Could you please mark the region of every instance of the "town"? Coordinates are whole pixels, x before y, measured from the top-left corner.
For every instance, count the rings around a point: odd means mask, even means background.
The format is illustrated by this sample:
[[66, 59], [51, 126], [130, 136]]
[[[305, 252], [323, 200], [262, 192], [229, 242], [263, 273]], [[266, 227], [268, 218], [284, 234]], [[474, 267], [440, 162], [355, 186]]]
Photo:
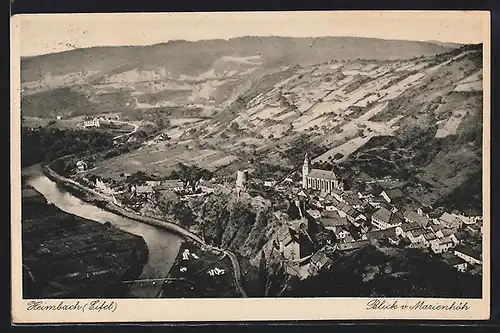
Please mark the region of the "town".
[[[128, 184], [100, 179], [99, 177], [87, 178], [88, 164], [80, 159], [75, 165], [75, 175], [85, 185], [93, 188], [116, 205], [139, 214], [148, 215], [141, 207], [153, 205], [158, 195], [165, 200], [176, 197], [181, 201], [219, 194], [231, 195], [239, 200], [248, 200], [256, 211], [271, 209], [275, 218], [282, 223], [274, 238], [273, 250], [278, 252], [288, 274], [306, 279], [332, 264], [332, 256], [337, 252], [346, 253], [371, 245], [379, 247], [413, 248], [438, 257], [459, 272], [476, 275], [482, 273], [482, 216], [467, 216], [457, 211], [449, 212], [427, 206], [406, 195], [403, 187], [386, 188], [366, 183], [363, 191], [347, 189], [342, 179], [333, 171], [312, 168], [309, 156], [306, 152], [301, 172], [296, 172], [282, 179], [260, 179], [252, 176], [251, 170], [239, 170], [229, 179], [219, 179], [215, 177], [208, 179], [201, 177], [187, 181], [179, 179], [140, 179]], [[280, 198], [287, 198], [288, 206], [272, 198], [266, 198], [261, 195], [252, 195], [250, 189], [256, 185], [265, 188], [268, 192], [278, 193]], [[217, 275], [224, 271], [214, 270], [210, 274]], [[295, 217], [288, 213], [296, 210]], [[129, 179], [134, 175], [123, 175]], [[182, 266], [179, 271], [186, 272]]]

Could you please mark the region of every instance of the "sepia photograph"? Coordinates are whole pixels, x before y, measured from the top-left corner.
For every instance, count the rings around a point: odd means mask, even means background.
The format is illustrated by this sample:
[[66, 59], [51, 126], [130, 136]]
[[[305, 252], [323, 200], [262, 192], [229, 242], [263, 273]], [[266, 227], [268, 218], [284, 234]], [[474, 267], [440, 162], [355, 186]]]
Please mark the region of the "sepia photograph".
[[[229, 319], [230, 312], [220, 313], [219, 306], [231, 310], [235, 319], [317, 319], [419, 317], [488, 318], [489, 306], [489, 12], [361, 12], [282, 12], [16, 15], [12, 19], [12, 221], [12, 273], [13, 305], [22, 321], [64, 321], [74, 315], [81, 320], [133, 320], [139, 308], [143, 320]], [[193, 306], [204, 307], [203, 314], [188, 313]], [[237, 308], [250, 309], [244, 317], [235, 314]], [[145, 305], [154, 299], [154, 310]]]

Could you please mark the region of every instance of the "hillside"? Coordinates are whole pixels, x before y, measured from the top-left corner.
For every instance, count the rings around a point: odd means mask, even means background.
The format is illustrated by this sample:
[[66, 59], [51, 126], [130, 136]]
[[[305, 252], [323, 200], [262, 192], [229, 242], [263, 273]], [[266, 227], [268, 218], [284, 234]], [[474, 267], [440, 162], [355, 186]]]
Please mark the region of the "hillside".
[[[237, 169], [248, 168], [260, 170], [262, 177], [279, 178], [299, 167], [307, 151], [313, 158], [313, 163], [329, 169], [335, 168], [352, 187], [367, 181], [384, 183], [388, 176], [391, 181], [384, 186], [404, 186], [407, 194], [423, 204], [446, 204], [448, 208], [477, 212], [481, 210], [481, 186], [469, 186], [481, 178], [482, 144], [482, 56], [481, 45], [468, 45], [439, 55], [402, 60], [386, 61], [369, 60], [331, 61], [306, 67], [297, 65], [263, 76], [223, 109], [211, 116], [174, 121], [176, 111], [152, 109], [157, 117], [167, 116], [171, 123], [163, 132], [171, 139], [166, 143], [161, 139], [150, 140], [139, 150], [109, 159], [94, 171], [105, 176], [116, 177], [122, 172], [134, 173], [139, 166], [151, 174], [165, 175], [175, 169], [177, 163], [194, 164], [211, 171], [222, 177], [231, 177]], [[449, 195], [461, 200], [448, 200]]]
[[[157, 58], [144, 57], [150, 61], [120, 67], [116, 58], [110, 70], [88, 66], [88, 76], [72, 86], [33, 93], [25, 92], [25, 99], [32, 107], [22, 111], [55, 115], [63, 110], [65, 114], [97, 112], [119, 108], [123, 116], [147, 120], [163, 119], [169, 121], [162, 129], [145, 139], [140, 148], [110, 155], [103, 161], [96, 162], [89, 174], [117, 183], [127, 182], [126, 174], [133, 175], [140, 171], [155, 178], [178, 177], [180, 164], [198, 166], [228, 188], [233, 188], [235, 170], [249, 169], [251, 178], [282, 180], [288, 175], [296, 181], [300, 179], [300, 169], [305, 153], [309, 153], [314, 166], [337, 171], [348, 187], [361, 188], [367, 183], [400, 188], [419, 205], [429, 205], [467, 214], [480, 214], [482, 209], [482, 146], [483, 114], [482, 45], [467, 45], [451, 49], [441, 49], [433, 44], [409, 44], [423, 49], [414, 53], [379, 48], [387, 41], [352, 39], [343, 43], [345, 50], [306, 56], [300, 52], [285, 54], [277, 52], [245, 53], [247, 49], [228, 49], [213, 57], [206, 57], [195, 66], [197, 55], [189, 56], [175, 69], [152, 69], [164, 53], [158, 51]], [[174, 203], [169, 197], [158, 203], [137, 203], [141, 212], [150, 210], [157, 214], [178, 215], [181, 224], [199, 234], [210, 243], [230, 249], [240, 256], [247, 287], [257, 295], [314, 295], [325, 293], [312, 283], [297, 290], [296, 282], [284, 277], [283, 268], [271, 249], [282, 221], [272, 213], [273, 206], [261, 211], [252, 199], [235, 201], [230, 195], [216, 195], [200, 201], [193, 199], [189, 206]], [[418, 274], [409, 279], [397, 275], [411, 267], [424, 267], [432, 265], [446, 276], [451, 272], [434, 263], [417, 258], [413, 262], [401, 260], [394, 283], [401, 291], [424, 276]], [[70, 97], [66, 104], [50, 105], [49, 109], [35, 108], [50, 100], [47, 94], [61, 94], [61, 91], [87, 97], [93, 107], [88, 106], [78, 97]], [[288, 206], [284, 210], [297, 218], [297, 212], [291, 212], [287, 200], [268, 189], [253, 189], [252, 196], [260, 195], [275, 204]], [[381, 274], [362, 291], [367, 295], [388, 295], [393, 291], [377, 289], [377, 284], [384, 278]], [[210, 41], [211, 48], [199, 47], [199, 54], [212, 54], [218, 45], [235, 41]], [[180, 51], [193, 43], [177, 42], [150, 47], [157, 50], [176, 46]], [[425, 291], [415, 284], [411, 296], [426, 296]], [[25, 82], [26, 90], [34, 89], [34, 82]], [[379, 254], [368, 249], [367, 260]], [[354, 280], [353, 290], [366, 283]], [[447, 290], [442, 296], [456, 294], [458, 290]], [[262, 43], [261, 50], [265, 50], [264, 38], [251, 41]], [[346, 265], [341, 272], [353, 271], [352, 266]], [[442, 290], [442, 280], [432, 290]], [[136, 52], [145, 48], [122, 48]], [[473, 286], [466, 294], [477, 294]], [[405, 259], [409, 253], [397, 252]], [[276, 59], [282, 59], [283, 63], [276, 66]], [[354, 256], [352, 262], [363, 262]]]
[[52, 117], [59, 115], [68, 116], [116, 111], [127, 112], [132, 116], [136, 115], [135, 110], [181, 106], [187, 108], [198, 106], [202, 115], [211, 115], [229, 105], [237, 96], [245, 91], [265, 74], [282, 70], [295, 65], [308, 66], [329, 61], [340, 61], [360, 59], [389, 60], [429, 56], [448, 51], [454, 48], [427, 42], [398, 41], [344, 37], [298, 38], [274, 37], [242, 37], [228, 40], [176, 41], [150, 46], [126, 47], [96, 47], [34, 57], [23, 58], [21, 62], [22, 100], [22, 111], [25, 116]]

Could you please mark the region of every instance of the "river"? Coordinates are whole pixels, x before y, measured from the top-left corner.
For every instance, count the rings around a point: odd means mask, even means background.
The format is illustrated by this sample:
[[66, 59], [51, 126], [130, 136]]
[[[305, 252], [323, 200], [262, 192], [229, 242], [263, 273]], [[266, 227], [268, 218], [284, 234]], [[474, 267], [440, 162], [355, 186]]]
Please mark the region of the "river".
[[[73, 214], [77, 216], [102, 223], [109, 222], [115, 226], [123, 230], [142, 237], [147, 244], [149, 252], [148, 260], [143, 269], [140, 279], [165, 278], [168, 274], [178, 253], [182, 240], [180, 237], [167, 231], [130, 219], [115, 214], [107, 211], [83, 201], [66, 191], [44, 175], [40, 165], [35, 165], [23, 170], [22, 174], [26, 177], [26, 181], [46, 198], [48, 202], [53, 204], [63, 211]], [[131, 297], [149, 298], [156, 297], [159, 292], [161, 287], [161, 283], [147, 282], [131, 283]]]

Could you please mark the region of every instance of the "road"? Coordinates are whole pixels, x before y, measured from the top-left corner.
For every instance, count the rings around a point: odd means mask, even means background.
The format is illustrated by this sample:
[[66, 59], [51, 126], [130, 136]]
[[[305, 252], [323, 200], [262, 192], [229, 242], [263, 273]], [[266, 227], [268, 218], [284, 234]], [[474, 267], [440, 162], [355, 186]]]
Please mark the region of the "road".
[[[174, 223], [150, 217], [142, 216], [118, 206], [113, 202], [112, 198], [93, 189], [87, 187], [73, 180], [64, 177], [58, 174], [48, 166], [44, 168], [44, 173], [50, 178], [55, 181], [77, 189], [101, 198], [105, 200], [108, 204], [104, 209], [137, 221], [157, 227], [164, 228], [181, 236], [192, 240], [201, 245], [206, 246], [208, 245], [200, 236]], [[223, 253], [229, 257], [233, 267], [235, 284], [242, 297], [248, 297], [241, 284], [241, 272], [238, 260], [235, 255], [231, 251], [214, 247], [212, 246], [213, 249]]]
[[112, 139], [114, 140], [127, 136], [128, 136], [136, 132], [138, 132], [137, 131], [139, 127], [138, 125], [130, 122], [114, 120], [113, 123], [123, 124], [126, 125], [130, 125], [134, 127], [132, 131], [128, 133], [122, 134], [115, 137]]
[[248, 297], [241, 284], [241, 272], [240, 268], [239, 263], [235, 255], [231, 252], [227, 250], [221, 250], [228, 255], [233, 267], [235, 282], [237, 288], [243, 297], [246, 298]]

